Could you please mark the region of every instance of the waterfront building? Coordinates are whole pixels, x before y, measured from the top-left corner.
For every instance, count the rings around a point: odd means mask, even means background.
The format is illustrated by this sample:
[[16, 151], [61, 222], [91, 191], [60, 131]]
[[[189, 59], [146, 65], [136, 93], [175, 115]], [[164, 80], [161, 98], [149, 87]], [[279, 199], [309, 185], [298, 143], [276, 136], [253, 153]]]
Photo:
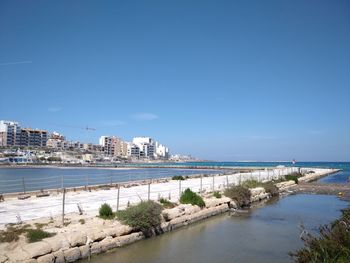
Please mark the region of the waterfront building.
[[140, 148], [136, 145], [132, 143], [128, 143], [127, 153], [128, 157], [130, 157], [134, 159], [135, 158], [140, 158]]
[[155, 154], [155, 143], [152, 138], [148, 137], [134, 137], [132, 143], [138, 147], [139, 149], [140, 154], [140, 158], [146, 158], [153, 159], [156, 157]]
[[24, 128], [22, 129], [21, 129], [19, 141], [18, 141], [16, 137], [16, 145], [26, 147], [46, 147], [47, 142], [48, 138], [48, 132], [44, 130], [34, 129], [28, 128]]
[[165, 146], [156, 142], [156, 154], [157, 158], [164, 159], [168, 159], [169, 157], [169, 151], [168, 147]]
[[2, 120], [0, 122], [0, 146], [16, 146], [20, 140], [21, 130], [21, 128], [18, 122]]
[[123, 157], [127, 157], [128, 153], [128, 145], [126, 142], [119, 138], [114, 136], [101, 136], [99, 142], [102, 147], [103, 147], [103, 151], [106, 155], [110, 156]]

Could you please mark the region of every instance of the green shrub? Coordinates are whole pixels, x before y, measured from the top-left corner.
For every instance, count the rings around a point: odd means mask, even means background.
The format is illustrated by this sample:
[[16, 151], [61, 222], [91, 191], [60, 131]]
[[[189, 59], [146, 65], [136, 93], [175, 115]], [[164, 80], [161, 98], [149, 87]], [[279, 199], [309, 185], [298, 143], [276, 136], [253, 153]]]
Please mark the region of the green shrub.
[[239, 207], [246, 206], [244, 205], [249, 205], [251, 196], [251, 193], [249, 189], [243, 186], [231, 186], [225, 190], [224, 195], [230, 198], [235, 201], [236, 205]]
[[218, 191], [214, 191], [213, 194], [214, 197], [217, 198], [221, 198], [222, 196], [220, 192]]
[[83, 225], [84, 223], [85, 225], [85, 219], [79, 219], [79, 223]]
[[298, 176], [293, 174], [289, 174], [291, 175], [286, 175], [285, 178], [287, 181], [292, 180], [297, 184], [298, 184]]
[[55, 233], [51, 233], [44, 231], [40, 229], [29, 229], [27, 232], [27, 236], [28, 242], [30, 242], [31, 243], [40, 241], [45, 238], [51, 237], [55, 235]]
[[295, 252], [290, 252], [289, 255], [293, 258], [295, 263], [319, 263], [317, 262], [341, 263], [350, 262], [350, 253], [349, 249], [350, 245], [350, 209], [348, 208], [344, 210], [343, 209], [341, 218], [335, 221], [329, 225], [323, 226], [319, 228], [319, 233], [316, 237], [310, 234], [303, 235], [302, 239], [304, 242], [304, 247], [300, 249]]
[[262, 183], [261, 183], [256, 180], [251, 179], [251, 180], [244, 181], [242, 184], [242, 186], [243, 186], [247, 188], [252, 188], [261, 187], [262, 185]]
[[136, 205], [130, 206], [129, 208], [117, 212], [117, 218], [122, 222], [138, 230], [145, 232], [147, 232], [151, 229], [159, 226], [161, 222], [161, 218], [160, 216], [162, 209], [161, 205], [153, 201], [143, 201]]
[[172, 180], [184, 180], [186, 179], [182, 176], [176, 175], [178, 176], [174, 176], [173, 175]]
[[202, 197], [201, 197], [197, 194], [192, 191], [188, 188], [181, 194], [180, 201], [180, 203], [185, 204], [189, 204], [196, 205], [200, 207], [204, 207], [205, 206], [205, 202], [203, 201]]
[[99, 209], [99, 216], [104, 219], [110, 219], [114, 218], [114, 215], [112, 209], [110, 205], [106, 203], [105, 203], [101, 205]]
[[176, 206], [177, 205], [164, 198], [160, 198], [160, 202], [163, 206], [165, 208], [172, 208]]
[[266, 182], [265, 184], [264, 182], [262, 186], [264, 187], [266, 193], [268, 193], [272, 196], [276, 196], [279, 195], [279, 190], [277, 186], [272, 182]]

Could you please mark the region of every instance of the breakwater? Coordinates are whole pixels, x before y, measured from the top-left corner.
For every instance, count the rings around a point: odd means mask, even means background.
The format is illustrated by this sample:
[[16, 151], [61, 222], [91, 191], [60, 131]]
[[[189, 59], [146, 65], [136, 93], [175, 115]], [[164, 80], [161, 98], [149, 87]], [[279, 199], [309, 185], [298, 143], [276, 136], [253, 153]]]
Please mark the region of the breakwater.
[[[15, 244], [17, 245], [0, 246], [0, 251], [6, 251], [1, 256], [2, 262], [22, 261], [27, 262], [72, 262], [82, 258], [86, 258], [91, 255], [100, 253], [135, 242], [144, 238], [143, 233], [127, 226], [121, 224], [117, 221], [113, 221], [109, 222], [98, 218], [93, 217], [85, 224], [77, 224], [72, 223], [71, 227], [68, 226], [61, 229], [51, 229], [55, 226], [47, 226], [47, 231], [54, 231], [58, 234], [54, 237], [45, 239], [37, 243], [28, 244], [23, 241]], [[201, 209], [199, 207], [190, 205], [180, 205], [171, 209], [166, 209], [162, 211], [162, 223], [160, 227], [161, 233], [170, 231], [193, 223], [198, 221], [227, 211], [238, 207], [235, 202], [226, 197], [222, 198], [208, 198], [208, 194], [204, 194], [205, 199], [205, 208]], [[264, 188], [258, 187], [251, 190], [251, 202], [256, 202], [264, 199], [269, 198], [269, 194], [265, 192]], [[294, 181], [287, 181], [276, 184], [282, 192], [295, 185]], [[323, 171], [323, 175], [328, 174]], [[333, 172], [333, 169], [327, 172]]]

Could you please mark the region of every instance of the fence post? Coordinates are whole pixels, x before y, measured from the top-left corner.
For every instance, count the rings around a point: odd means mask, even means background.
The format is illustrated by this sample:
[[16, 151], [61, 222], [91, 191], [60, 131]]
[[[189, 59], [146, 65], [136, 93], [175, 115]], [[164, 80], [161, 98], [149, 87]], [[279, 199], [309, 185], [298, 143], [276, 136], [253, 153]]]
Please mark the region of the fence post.
[[65, 208], [65, 194], [66, 190], [67, 189], [63, 188], [63, 192], [62, 207], [62, 226], [64, 226], [64, 222]]
[[215, 187], [215, 177], [214, 175], [212, 179], [213, 181], [213, 188], [212, 189], [214, 193]]
[[110, 184], [112, 187], [112, 175], [110, 175]]
[[62, 174], [61, 179], [61, 187], [63, 193], [64, 183], [64, 177]]
[[226, 184], [227, 188], [229, 188], [229, 184], [228, 175], [226, 175]]
[[275, 169], [271, 170], [273, 171], [273, 179], [275, 179]]
[[200, 181], [200, 191], [202, 194], [202, 176], [201, 174]]
[[258, 182], [262, 181], [261, 180], [261, 171], [259, 169], [258, 173], [259, 171], [258, 176]]
[[239, 177], [239, 185], [241, 185], [242, 181], [242, 174], [240, 172]]
[[24, 195], [26, 192], [25, 185], [25, 181], [24, 177], [22, 177], [22, 181], [23, 191]]
[[151, 182], [149, 182], [148, 185], [148, 202], [150, 199], [150, 188]]
[[120, 191], [120, 187], [118, 184], [117, 197], [117, 211], [119, 211], [119, 203]]
[[181, 180], [179, 180], [179, 200], [181, 196]]

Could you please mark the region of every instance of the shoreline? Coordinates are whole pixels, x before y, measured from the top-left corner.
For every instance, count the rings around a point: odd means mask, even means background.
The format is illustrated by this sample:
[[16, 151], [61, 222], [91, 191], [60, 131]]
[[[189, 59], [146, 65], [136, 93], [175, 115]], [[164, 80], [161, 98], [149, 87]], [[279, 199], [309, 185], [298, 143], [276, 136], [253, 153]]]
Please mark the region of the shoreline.
[[[55, 237], [44, 239], [38, 242], [28, 244], [23, 239], [9, 247], [0, 242], [0, 250], [8, 251], [2, 256], [0, 252], [0, 262], [10, 262], [18, 260], [22, 262], [73, 262], [77, 260], [87, 258], [94, 254], [98, 254], [139, 241], [145, 238], [144, 234], [125, 225], [120, 224], [118, 220], [104, 220], [87, 214], [83, 215], [78, 215], [74, 213], [66, 215], [68, 225], [62, 228], [58, 224], [60, 218], [53, 219], [53, 225], [50, 223], [52, 219], [48, 219], [41, 218], [26, 222], [32, 224], [36, 223], [49, 225], [44, 229], [57, 233]], [[202, 209], [196, 206], [181, 204], [171, 209], [164, 209], [162, 213], [164, 219], [161, 225], [161, 233], [170, 232], [174, 230], [213, 216], [224, 213], [232, 209], [238, 208], [232, 200], [226, 197], [219, 198], [212, 198], [212, 192], [208, 191], [204, 196], [206, 206]], [[250, 202], [254, 205], [271, 197], [262, 187], [250, 189], [252, 196]], [[286, 181], [276, 184], [282, 196], [294, 193], [291, 190], [296, 185], [294, 181]], [[335, 170], [325, 170], [325, 171], [311, 175], [316, 179], [322, 176], [326, 176], [331, 173], [336, 172]], [[79, 223], [84, 217], [84, 224]]]

